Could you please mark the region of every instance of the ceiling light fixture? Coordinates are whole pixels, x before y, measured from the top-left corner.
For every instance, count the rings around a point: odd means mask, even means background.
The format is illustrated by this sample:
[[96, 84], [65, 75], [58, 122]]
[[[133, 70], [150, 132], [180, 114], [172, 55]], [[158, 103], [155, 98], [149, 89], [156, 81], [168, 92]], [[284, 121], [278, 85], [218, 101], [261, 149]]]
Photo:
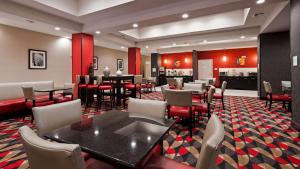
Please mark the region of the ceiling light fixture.
[[182, 13], [182, 18], [185, 19], [189, 18], [189, 14], [185, 13], [183, 15]]
[[147, 49], [150, 47], [148, 45], [144, 47]]
[[122, 46], [120, 47], [123, 49], [126, 47]]
[[54, 29], [58, 31], [62, 28], [59, 27], [55, 27]]
[[176, 46], [176, 43], [173, 43], [172, 46]]
[[265, 3], [265, 0], [257, 0], [256, 3], [257, 4], [261, 4]]
[[207, 40], [203, 40], [203, 43], [207, 43]]
[[239, 38], [244, 39], [245, 39], [245, 36], [242, 36]]
[[101, 31], [97, 31], [94, 33], [98, 34], [101, 34]]
[[139, 25], [136, 23], [135, 22], [132, 26], [135, 28], [137, 28]]

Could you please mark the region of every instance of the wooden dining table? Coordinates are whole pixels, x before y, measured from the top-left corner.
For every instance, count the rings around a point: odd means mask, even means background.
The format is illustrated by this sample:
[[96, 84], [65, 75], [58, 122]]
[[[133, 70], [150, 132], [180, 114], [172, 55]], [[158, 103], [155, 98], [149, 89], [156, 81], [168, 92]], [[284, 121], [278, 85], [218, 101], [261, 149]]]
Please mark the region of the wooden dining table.
[[56, 87], [52, 88], [40, 89], [34, 89], [34, 92], [40, 92], [49, 93], [49, 100], [53, 100], [53, 98], [54, 92], [59, 91], [70, 90], [73, 88], [63, 87]]
[[140, 165], [149, 154], [157, 145], [162, 144], [164, 136], [170, 129], [175, 122], [174, 120], [168, 119], [158, 119], [127, 112], [113, 110], [115, 111], [109, 111], [97, 116], [74, 123], [52, 131], [44, 135], [47, 138], [59, 142], [73, 144], [79, 144], [82, 150], [92, 155], [92, 157], [120, 168], [134, 168], [141, 167]]

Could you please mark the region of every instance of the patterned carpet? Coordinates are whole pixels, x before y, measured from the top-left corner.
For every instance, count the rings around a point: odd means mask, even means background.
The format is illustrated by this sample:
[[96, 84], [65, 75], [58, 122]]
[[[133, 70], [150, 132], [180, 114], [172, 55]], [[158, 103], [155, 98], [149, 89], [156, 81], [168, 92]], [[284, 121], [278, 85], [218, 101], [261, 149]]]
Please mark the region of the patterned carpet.
[[[267, 111], [264, 107], [265, 102], [261, 101], [256, 98], [244, 97], [236, 97], [230, 96], [225, 99], [226, 111], [222, 110], [220, 102], [214, 102], [213, 110], [221, 119], [225, 127], [225, 137], [220, 154], [216, 162], [219, 168], [231, 169], [232, 168], [287, 168], [291, 169], [300, 167], [300, 142], [299, 133], [290, 127], [291, 123], [291, 113], [286, 112], [279, 104], [275, 104], [271, 112]], [[189, 137], [186, 128], [177, 123], [165, 138], [164, 143], [165, 156], [180, 162], [190, 165], [195, 166], [200, 149], [204, 130], [208, 119], [204, 117], [200, 124], [193, 130], [193, 138]], [[28, 163], [22, 145], [19, 140], [18, 128], [24, 125], [29, 125], [34, 128], [29, 122], [29, 117], [24, 121], [19, 118], [6, 120], [0, 122], [0, 168], [7, 169], [23, 169], [28, 168]], [[160, 92], [155, 92], [148, 94], [144, 94], [142, 99], [150, 99], [161, 100], [162, 96]], [[82, 117], [89, 118], [102, 112], [97, 112], [93, 109], [88, 109]]]

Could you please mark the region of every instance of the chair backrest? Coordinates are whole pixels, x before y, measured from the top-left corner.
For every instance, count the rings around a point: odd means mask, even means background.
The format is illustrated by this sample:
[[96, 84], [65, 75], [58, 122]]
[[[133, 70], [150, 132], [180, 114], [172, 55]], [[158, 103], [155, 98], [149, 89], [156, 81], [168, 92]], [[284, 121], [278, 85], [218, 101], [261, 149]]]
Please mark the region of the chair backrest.
[[165, 90], [169, 87], [166, 85], [162, 86], [161, 87], [161, 91], [163, 96], [163, 100], [165, 100], [166, 99], [165, 94]]
[[76, 83], [77, 85], [80, 84], [81, 80], [81, 76], [80, 75], [76, 75]]
[[73, 94], [74, 92], [75, 84], [73, 83], [65, 83], [64, 86], [64, 88], [70, 88], [72, 89], [64, 90], [63, 93], [68, 94]]
[[184, 90], [202, 91], [204, 89], [202, 85], [203, 84], [195, 83], [184, 83], [184, 88], [183, 86]]
[[85, 84], [89, 84], [90, 80], [90, 76], [88, 75], [86, 75], [84, 76], [85, 80]]
[[81, 150], [79, 145], [73, 144], [65, 144], [47, 141], [39, 137], [27, 126], [24, 126], [19, 129], [19, 131], [21, 138], [28, 160], [30, 169], [86, 169], [83, 157], [81, 155]]
[[176, 84], [177, 88], [178, 89], [182, 89], [183, 85], [183, 78], [174, 78], [176, 81], [177, 86]]
[[209, 84], [208, 80], [195, 80], [195, 83], [199, 83], [207, 85], [209, 85]]
[[266, 93], [267, 93], [271, 94], [272, 92], [272, 88], [270, 83], [266, 81], [263, 81], [264, 88]]
[[166, 91], [165, 89], [165, 94], [167, 102], [168, 105], [177, 106], [192, 106], [192, 91], [176, 90], [171, 90], [167, 89]]
[[134, 84], [141, 84], [142, 82], [142, 75], [134, 75]]
[[221, 88], [221, 92], [224, 93], [226, 89], [227, 85], [227, 81], [223, 81]]
[[147, 78], [142, 78], [142, 84], [148, 84], [148, 82]]
[[215, 88], [214, 86], [211, 86], [208, 92], [208, 97], [207, 101], [208, 103], [212, 103], [213, 97], [214, 94], [216, 89]]
[[197, 163], [196, 168], [199, 169], [216, 169], [216, 160], [221, 146], [224, 138], [224, 126], [220, 120], [219, 119], [217, 115], [213, 114], [210, 118], [206, 127], [202, 143], [200, 154]]
[[100, 76], [96, 76], [97, 84], [99, 85], [103, 83], [103, 78], [102, 80], [103, 75], [98, 75]]
[[35, 94], [33, 88], [34, 87], [27, 87], [23, 86], [22, 88], [24, 96], [24, 98], [28, 100], [33, 100], [31, 101], [35, 100]]
[[33, 113], [37, 129], [38, 129], [38, 133], [41, 137], [42, 136], [48, 132], [64, 126], [70, 124], [77, 122], [81, 120], [82, 111], [81, 110], [81, 102], [79, 99], [73, 101], [57, 104], [46, 106], [33, 108]]
[[166, 102], [154, 100], [149, 100], [139, 99], [129, 98], [128, 107], [128, 112], [133, 113], [139, 114], [152, 117], [154, 118], [163, 119], [165, 118], [166, 104]]
[[177, 86], [177, 80], [173, 78], [167, 78], [167, 84], [170, 86]]

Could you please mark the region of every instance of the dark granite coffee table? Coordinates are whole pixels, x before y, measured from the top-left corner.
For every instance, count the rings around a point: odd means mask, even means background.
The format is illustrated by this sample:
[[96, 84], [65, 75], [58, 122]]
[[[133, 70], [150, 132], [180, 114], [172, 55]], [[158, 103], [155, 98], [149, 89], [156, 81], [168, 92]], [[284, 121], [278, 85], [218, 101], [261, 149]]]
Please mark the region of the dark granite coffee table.
[[145, 117], [135, 114], [119, 111], [109, 111], [93, 118], [88, 119], [64, 127], [53, 131], [45, 135], [45, 137], [53, 140], [59, 142], [77, 144], [81, 146], [82, 150], [90, 154], [95, 158], [121, 168], [136, 168], [157, 144], [161, 144], [164, 136], [175, 122], [174, 120], [165, 119], [163, 120]]

